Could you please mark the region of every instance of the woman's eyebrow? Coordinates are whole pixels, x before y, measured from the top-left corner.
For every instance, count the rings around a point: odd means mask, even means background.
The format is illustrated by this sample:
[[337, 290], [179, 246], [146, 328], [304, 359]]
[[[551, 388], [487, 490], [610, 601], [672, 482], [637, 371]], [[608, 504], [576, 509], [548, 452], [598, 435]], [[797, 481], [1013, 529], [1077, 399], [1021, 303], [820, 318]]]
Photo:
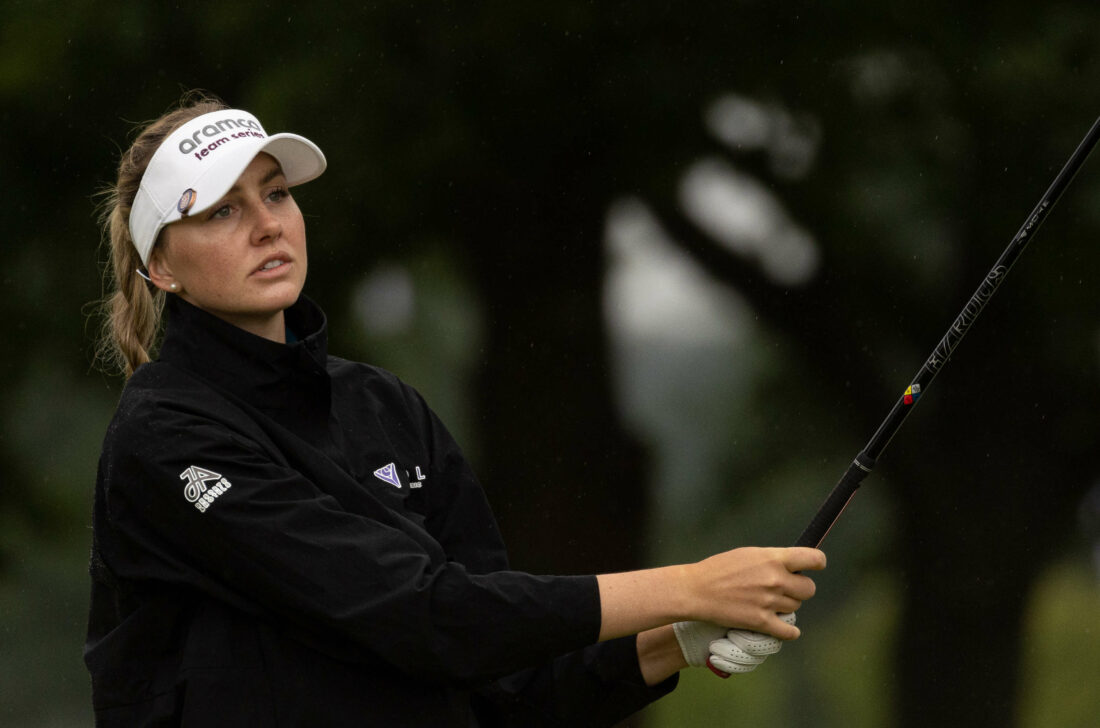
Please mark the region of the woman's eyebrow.
[[261, 185], [267, 184], [277, 177], [283, 175], [283, 172], [280, 165], [276, 164], [261, 180]]

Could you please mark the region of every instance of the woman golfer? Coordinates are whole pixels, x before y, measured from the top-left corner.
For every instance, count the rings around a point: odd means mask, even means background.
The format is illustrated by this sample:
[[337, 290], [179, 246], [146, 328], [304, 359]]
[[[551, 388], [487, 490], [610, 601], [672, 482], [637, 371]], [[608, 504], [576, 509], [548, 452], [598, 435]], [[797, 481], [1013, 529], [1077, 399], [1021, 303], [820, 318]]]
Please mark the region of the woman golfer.
[[[148, 125], [124, 154], [104, 219], [112, 256], [106, 345], [129, 378], [104, 441], [95, 492], [91, 605], [85, 657], [91, 673], [97, 726], [394, 726], [609, 725], [673, 689], [677, 672], [690, 663], [728, 673], [748, 671], [798, 633], [790, 614], [815, 591], [811, 579], [795, 572], [824, 568], [824, 555], [815, 549], [736, 549], [690, 564], [598, 576], [544, 576], [511, 571], [491, 510], [458, 445], [416, 392], [385, 370], [329, 355], [325, 315], [302, 293], [307, 271], [306, 226], [289, 188], [321, 175], [327, 163], [317, 145], [295, 134], [268, 134], [253, 115], [199, 96]], [[151, 355], [162, 315], [167, 323], [156, 360]]]

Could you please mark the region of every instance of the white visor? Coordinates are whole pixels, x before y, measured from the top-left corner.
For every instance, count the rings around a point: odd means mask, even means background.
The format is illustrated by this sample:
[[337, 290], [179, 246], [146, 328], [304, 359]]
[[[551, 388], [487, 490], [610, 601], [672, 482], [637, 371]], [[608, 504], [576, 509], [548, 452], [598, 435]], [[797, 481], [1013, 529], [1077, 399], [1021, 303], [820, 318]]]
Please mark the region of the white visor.
[[186, 123], [166, 138], [155, 152], [146, 169], [131, 209], [129, 224], [132, 239], [144, 265], [148, 260], [161, 228], [186, 216], [198, 213], [217, 203], [230, 189], [258, 153], [266, 152], [278, 161], [290, 187], [317, 178], [326, 169], [326, 160], [320, 149], [309, 140], [296, 134], [284, 133], [268, 136], [256, 118], [243, 110], [229, 109], [208, 113]]

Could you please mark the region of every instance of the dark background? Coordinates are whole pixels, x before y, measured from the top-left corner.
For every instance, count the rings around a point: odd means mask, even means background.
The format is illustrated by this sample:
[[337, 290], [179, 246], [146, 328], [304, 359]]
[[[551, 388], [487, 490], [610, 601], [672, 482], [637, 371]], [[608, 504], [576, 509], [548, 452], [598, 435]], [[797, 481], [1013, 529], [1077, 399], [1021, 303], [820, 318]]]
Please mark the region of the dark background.
[[[103, 292], [95, 193], [110, 178], [135, 124], [159, 116], [188, 88], [205, 88], [258, 115], [269, 132], [296, 130], [318, 143], [331, 161], [324, 177], [294, 191], [306, 215], [312, 257], [307, 292], [328, 310], [335, 353], [383, 364], [422, 390], [464, 443], [496, 508], [518, 569], [590, 573], [698, 559], [733, 545], [791, 543], [936, 343], [1100, 111], [1100, 11], [1093, 2], [868, 3], [378, 2], [91, 3], [0, 0], [0, 188], [4, 201], [0, 382], [0, 724], [17, 726], [89, 725], [88, 688], [80, 654], [87, 595], [86, 563], [95, 457], [122, 382], [93, 368], [94, 302]], [[1095, 455], [1100, 414], [1100, 160], [1091, 161], [926, 396], [827, 543], [831, 566], [799, 616], [805, 636], [752, 675], [724, 681], [687, 673], [676, 693], [644, 713], [648, 725], [907, 726], [1093, 726], [1100, 704], [1089, 686], [1100, 672], [1100, 596], [1094, 562], [1100, 516]]]

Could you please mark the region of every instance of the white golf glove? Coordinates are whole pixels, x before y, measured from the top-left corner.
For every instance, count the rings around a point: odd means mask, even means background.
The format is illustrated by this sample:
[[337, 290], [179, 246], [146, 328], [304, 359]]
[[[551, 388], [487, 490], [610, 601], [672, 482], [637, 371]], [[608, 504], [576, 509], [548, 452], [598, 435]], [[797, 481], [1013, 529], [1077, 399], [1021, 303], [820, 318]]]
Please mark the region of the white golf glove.
[[[687, 664], [697, 667], [706, 666], [723, 678], [735, 673], [750, 673], [770, 655], [779, 651], [783, 642], [772, 636], [748, 630], [739, 629], [729, 630], [711, 623], [692, 621], [674, 623], [673, 629]], [[784, 622], [793, 625], [796, 621], [793, 613], [779, 615]]]
[[[727, 677], [731, 674], [751, 672], [769, 656], [778, 652], [782, 646], [782, 640], [770, 635], [748, 630], [735, 629], [728, 631], [725, 639], [720, 639], [711, 643], [709, 647], [710, 655], [707, 667], [721, 676]], [[795, 613], [778, 614], [781, 620], [788, 624], [795, 625]]]
[[673, 624], [674, 632], [685, 659], [689, 666], [696, 667], [702, 667], [706, 665], [710, 655], [710, 643], [724, 638], [728, 630], [713, 623], [698, 621], [686, 621]]

